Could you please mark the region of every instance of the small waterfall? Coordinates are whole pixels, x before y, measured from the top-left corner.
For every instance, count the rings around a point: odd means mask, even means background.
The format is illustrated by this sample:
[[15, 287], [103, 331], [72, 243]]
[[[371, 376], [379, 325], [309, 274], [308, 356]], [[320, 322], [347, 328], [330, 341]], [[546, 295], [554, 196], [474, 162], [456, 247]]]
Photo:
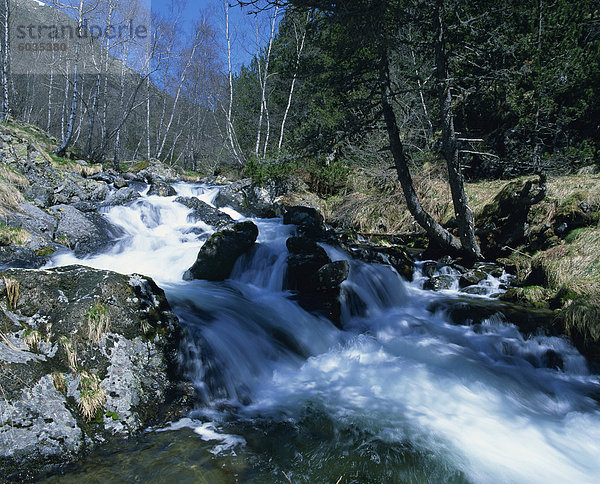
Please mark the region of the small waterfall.
[[[256, 220], [260, 233], [256, 247], [237, 261], [230, 279], [220, 283], [181, 280], [182, 274], [194, 261], [199, 248], [214, 230], [202, 222], [188, 223], [188, 209], [170, 197], [145, 196], [126, 206], [112, 208], [104, 215], [125, 233], [110, 252], [79, 260], [71, 253], [55, 256], [53, 265], [78, 263], [125, 272], [138, 272], [152, 276], [163, 289], [189, 335], [180, 355], [188, 376], [194, 382], [201, 398], [195, 415], [243, 423], [268, 422], [275, 428], [282, 422], [297, 425], [306, 421], [307, 409], [318, 409], [341, 435], [356, 435], [349, 447], [359, 449], [374, 442], [389, 449], [412, 449], [448, 470], [474, 482], [594, 482], [600, 475], [600, 384], [596, 375], [590, 375], [583, 357], [563, 338], [539, 336], [524, 338], [513, 324], [493, 316], [476, 325], [454, 324], [440, 302], [456, 293], [458, 286], [443, 294], [421, 290], [423, 279], [418, 273], [414, 283], [407, 283], [389, 266], [351, 260], [349, 279], [341, 285], [343, 331], [336, 328], [328, 321], [303, 310], [283, 287], [287, 254], [285, 240], [294, 233], [294, 227], [282, 225], [280, 219]], [[212, 205], [219, 187], [180, 183], [174, 185], [180, 196], [197, 196]], [[320, 462], [338, 462], [344, 456], [318, 442]], [[336, 247], [323, 246], [332, 260], [349, 259], [348, 255]], [[496, 292], [505, 279], [499, 277], [482, 282]], [[394, 465], [381, 472], [392, 481], [401, 480]], [[197, 424], [205, 434], [212, 424]], [[413, 475], [428, 476], [424, 468]], [[244, 217], [229, 209], [236, 220]]]

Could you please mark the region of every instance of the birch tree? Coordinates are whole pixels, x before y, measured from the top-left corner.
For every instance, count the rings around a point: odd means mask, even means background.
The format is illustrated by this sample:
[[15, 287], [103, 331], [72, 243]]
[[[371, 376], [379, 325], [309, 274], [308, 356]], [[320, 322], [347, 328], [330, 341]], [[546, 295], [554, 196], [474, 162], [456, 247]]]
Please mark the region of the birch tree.
[[[256, 19], [256, 28], [257, 50], [256, 58], [258, 65], [258, 70], [261, 92], [260, 112], [258, 121], [257, 134], [255, 149], [255, 155], [258, 159], [261, 142], [263, 117], [266, 115], [268, 118], [267, 101], [267, 82], [269, 75], [269, 66], [275, 31], [279, 6], [276, 2], [273, 12], [273, 17], [270, 26], [270, 32], [267, 49], [264, 58], [264, 66], [261, 71], [261, 63], [260, 46], [258, 22]], [[263, 154], [263, 159], [266, 154], [268, 144], [269, 130], [269, 125], [266, 130]]]
[[231, 53], [231, 36], [229, 14], [230, 5], [228, 0], [224, 0], [225, 24], [226, 51], [227, 55], [228, 71], [228, 104], [225, 111], [226, 119], [226, 127], [227, 137], [231, 154], [235, 160], [240, 165], [244, 165], [244, 159], [240, 149], [235, 132], [232, 113], [233, 109], [233, 96], [234, 92], [233, 85], [233, 75]]
[[[74, 13], [76, 17], [76, 31], [78, 35], [75, 36], [75, 50], [73, 60], [73, 81], [70, 105], [66, 128], [61, 144], [53, 152], [59, 156], [64, 156], [73, 141], [73, 134], [77, 115], [80, 92], [79, 60], [81, 38], [83, 33], [83, 20], [89, 13], [96, 9], [98, 2], [92, 3], [86, 3], [82, 0], [75, 4], [65, 3], [59, 2], [55, 0], [52, 4], [56, 7]], [[68, 91], [65, 89], [65, 98], [68, 98]]]
[[285, 125], [291, 106], [296, 82], [300, 65], [301, 58], [305, 43], [307, 31], [307, 26], [310, 19], [310, 12], [307, 12], [304, 24], [301, 28], [294, 20], [293, 26], [296, 45], [296, 56], [293, 76], [291, 82], [286, 106], [284, 112], [281, 124], [278, 146], [277, 150], [278, 154], [281, 152], [284, 136]]

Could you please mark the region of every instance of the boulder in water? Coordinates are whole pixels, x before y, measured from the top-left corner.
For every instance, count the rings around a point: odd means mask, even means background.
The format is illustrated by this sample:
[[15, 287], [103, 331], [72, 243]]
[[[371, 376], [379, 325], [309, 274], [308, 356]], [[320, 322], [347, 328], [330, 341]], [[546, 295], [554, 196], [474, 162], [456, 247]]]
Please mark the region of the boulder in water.
[[223, 207], [230, 207], [239, 212], [247, 216], [265, 218], [270, 218], [278, 216], [281, 210], [278, 204], [275, 203], [275, 199], [286, 191], [282, 188], [280, 189], [276, 186], [259, 187], [253, 184], [251, 179], [242, 179], [224, 187], [219, 193], [215, 200], [215, 205], [220, 208]]
[[462, 274], [459, 279], [459, 287], [462, 288], [473, 285], [476, 285], [483, 280], [487, 279], [488, 275], [482, 270], [475, 269], [475, 270], [468, 271]]
[[163, 293], [151, 279], [137, 275], [130, 276], [78, 266], [70, 266], [48, 270], [9, 269], [0, 273], [0, 320], [3, 338], [0, 342], [0, 386], [2, 390], [3, 437], [0, 441], [0, 480], [14, 481], [29, 480], [48, 465], [70, 462], [99, 443], [129, 435], [173, 418], [178, 410], [186, 393], [177, 369], [177, 352], [180, 341], [180, 326]]
[[301, 234], [314, 239], [322, 238], [326, 231], [323, 216], [315, 208], [303, 206], [295, 206], [291, 207], [286, 207], [283, 219], [283, 223], [297, 225]]
[[[354, 258], [361, 260], [365, 262], [391, 265], [406, 280], [411, 281], [413, 277], [414, 267], [414, 261], [402, 247], [396, 246], [388, 247], [369, 244], [351, 244], [345, 247], [351, 253]], [[433, 262], [433, 269], [435, 270], [436, 264]]]
[[286, 277], [288, 288], [298, 291], [297, 298], [300, 305], [306, 310], [324, 315], [339, 327], [340, 323], [341, 307], [339, 299], [341, 283], [348, 278], [350, 265], [346, 260], [331, 262], [324, 249], [311, 239], [303, 236], [289, 238], [286, 243], [289, 253]]
[[437, 275], [439, 276], [434, 276], [427, 280], [423, 285], [423, 289], [437, 291], [451, 289], [454, 284], [454, 277], [447, 275]]
[[202, 221], [209, 225], [216, 227], [221, 227], [233, 223], [233, 221], [230, 216], [219, 210], [209, 205], [196, 197], [177, 197], [174, 201], [194, 210], [188, 216], [188, 222]]
[[253, 222], [248, 221], [239, 223], [233, 225], [213, 234], [209, 239], [201, 248], [199, 252], [195, 263], [183, 276], [184, 280], [203, 279], [213, 281], [221, 281], [229, 277], [236, 261], [239, 257], [251, 249], [255, 242], [258, 235], [258, 228]]
[[0, 247], [0, 269], [7, 268], [25, 268], [36, 269], [41, 267], [47, 263], [50, 255], [53, 251], [53, 249], [48, 249], [48, 254], [42, 255], [43, 251], [41, 250], [36, 252], [29, 248], [20, 246], [10, 245]]
[[115, 192], [110, 195], [110, 196], [103, 205], [108, 206], [113, 206], [124, 205], [140, 197], [140, 193], [132, 188], [125, 187], [119, 189]]
[[331, 262], [324, 249], [312, 240], [306, 237], [291, 237], [286, 240], [286, 245], [290, 254], [288, 258], [288, 265], [286, 278], [288, 288], [301, 291], [301, 292], [312, 291], [314, 287], [316, 275], [320, 268]]
[[348, 278], [350, 265], [348, 261], [344, 260], [332, 262], [321, 267], [317, 272], [315, 276], [315, 283], [316, 281], [315, 290], [318, 291], [327, 291], [339, 289], [339, 286]]
[[113, 238], [119, 235], [118, 231], [100, 215], [96, 213], [83, 213], [70, 205], [60, 205], [51, 207], [50, 211], [58, 217], [58, 225], [55, 234], [56, 241], [73, 249], [76, 255], [80, 256], [98, 252], [109, 247]]
[[149, 192], [148, 190], [148, 195], [157, 195], [163, 197], [175, 196], [177, 194], [175, 189], [170, 185], [166, 182], [160, 179], [154, 179], [150, 185]]
[[113, 185], [116, 189], [120, 189], [125, 188], [128, 186], [128, 182], [126, 181], [124, 177], [118, 176], [113, 183]]

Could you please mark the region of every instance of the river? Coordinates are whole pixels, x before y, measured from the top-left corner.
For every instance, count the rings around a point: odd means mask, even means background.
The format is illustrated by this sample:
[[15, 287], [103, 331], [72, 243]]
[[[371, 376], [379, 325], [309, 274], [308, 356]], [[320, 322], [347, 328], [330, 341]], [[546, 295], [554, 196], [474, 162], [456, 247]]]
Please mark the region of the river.
[[[287, 253], [285, 241], [296, 230], [279, 219], [253, 219], [259, 228], [258, 246], [238, 260], [230, 279], [220, 283], [182, 280], [183, 273], [194, 263], [199, 248], [214, 229], [201, 222], [188, 223], [189, 210], [171, 197], [145, 196], [126, 206], [113, 207], [103, 215], [125, 233], [110, 252], [79, 260], [71, 253], [57, 254], [51, 262], [55, 266], [77, 263], [99, 268], [151, 276], [163, 290], [188, 334], [179, 354], [186, 375], [195, 385], [199, 395], [195, 410], [186, 418], [161, 429], [149, 429], [140, 437], [102, 447], [79, 463], [45, 479], [49, 482], [233, 482], [354, 483], [413, 482], [596, 482], [600, 476], [600, 383], [597, 375], [590, 374], [583, 357], [563, 338], [538, 336], [525, 339], [513, 325], [495, 316], [478, 325], [454, 324], [437, 302], [460, 295], [451, 291], [444, 294], [421, 290], [419, 281], [407, 283], [391, 267], [351, 260], [349, 279], [342, 284], [342, 330], [302, 309], [283, 287]], [[220, 187], [181, 183], [174, 185], [180, 196], [196, 196], [212, 205]], [[561, 357], [562, 369], [547, 368], [545, 362], [549, 350]], [[324, 246], [332, 260], [349, 258], [341, 249]], [[246, 219], [231, 209], [224, 210], [235, 219]], [[496, 287], [500, 282], [491, 278], [487, 286]]]

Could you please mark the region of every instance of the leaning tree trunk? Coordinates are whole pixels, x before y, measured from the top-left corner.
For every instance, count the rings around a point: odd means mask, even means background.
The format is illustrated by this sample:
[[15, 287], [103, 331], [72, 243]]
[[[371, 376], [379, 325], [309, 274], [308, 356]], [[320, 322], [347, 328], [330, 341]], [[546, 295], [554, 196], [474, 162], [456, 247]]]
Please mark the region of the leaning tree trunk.
[[426, 232], [429, 238], [443, 249], [456, 253], [462, 249], [460, 241], [444, 228], [428, 213], [424, 210], [415, 191], [400, 136], [396, 116], [393, 109], [389, 66], [386, 52], [382, 56], [382, 65], [380, 69], [380, 77], [381, 97], [383, 114], [390, 143], [390, 149], [392, 153], [397, 173], [406, 201], [408, 209], [417, 222]]
[[480, 247], [475, 239], [473, 215], [468, 205], [468, 200], [464, 188], [464, 182], [460, 164], [460, 160], [455, 131], [450, 84], [447, 73], [447, 62], [445, 48], [445, 39], [442, 16], [442, 8], [443, 0], [436, 0], [436, 28], [437, 32], [435, 46], [436, 72], [442, 129], [442, 150], [447, 163], [452, 199], [461, 242], [465, 254], [469, 259], [477, 260], [482, 258]]

